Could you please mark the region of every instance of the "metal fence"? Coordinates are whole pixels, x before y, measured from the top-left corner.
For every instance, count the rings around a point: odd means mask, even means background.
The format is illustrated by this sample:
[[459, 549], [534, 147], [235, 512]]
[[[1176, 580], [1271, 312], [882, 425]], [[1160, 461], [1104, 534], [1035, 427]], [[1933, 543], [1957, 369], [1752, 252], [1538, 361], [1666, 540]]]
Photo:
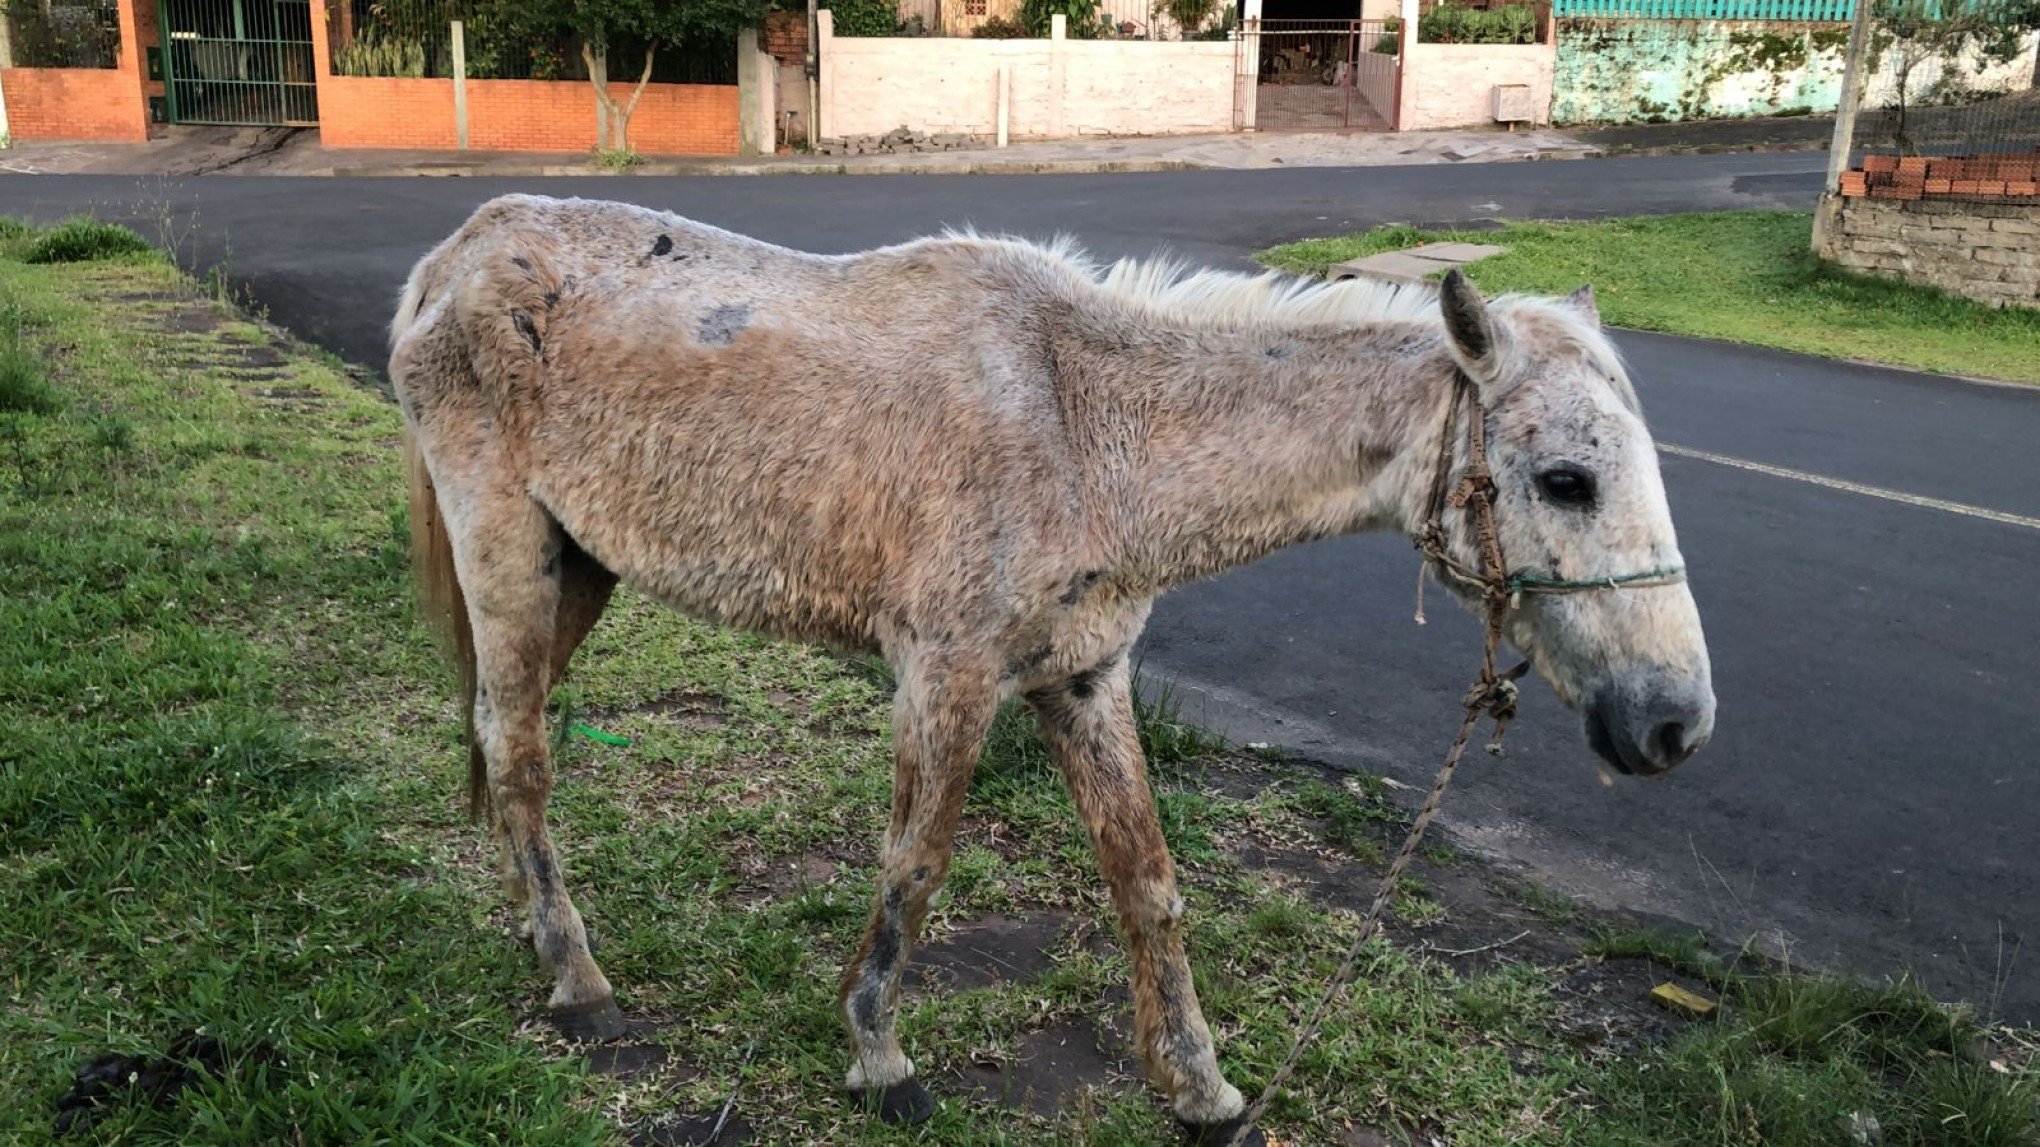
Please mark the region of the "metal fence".
[[[889, 22], [861, 8], [859, 19], [847, 22], [841, 9], [836, 10], [836, 34], [840, 36], [926, 36], [971, 37], [996, 34], [1046, 37], [1045, 26], [1029, 23], [1024, 0], [893, 0], [891, 27], [877, 32]], [[1080, 12], [1068, 20], [1071, 36], [1082, 38], [1157, 40], [1202, 39], [1229, 40], [1237, 22], [1237, 0], [1214, 0], [1193, 26], [1185, 30], [1163, 0], [1096, 0], [1088, 16]]]
[[2040, 203], [2040, 31], [2040, 5], [1928, 5], [1912, 0], [1880, 0], [1874, 10], [1869, 40], [1877, 49], [1869, 54], [1850, 144], [1863, 158], [1861, 166], [1842, 178], [1844, 194], [1904, 200], [1935, 199]]
[[83, 4], [41, 4], [33, 2], [7, 5], [4, 13], [14, 66], [56, 68], [117, 68], [121, 45], [117, 5], [97, 1]]
[[1553, 14], [1561, 19], [1709, 20], [1803, 23], [1844, 22], [1852, 19], [1854, 0], [1553, 0]]
[[1400, 36], [1397, 21], [1309, 20], [1248, 20], [1239, 38], [1241, 101], [1251, 100], [1256, 130], [1388, 130], [1394, 126], [1400, 59]]
[[308, 0], [163, 0], [159, 10], [162, 26], [164, 75], [167, 112], [174, 123], [249, 125], [307, 124], [316, 122], [315, 74]]

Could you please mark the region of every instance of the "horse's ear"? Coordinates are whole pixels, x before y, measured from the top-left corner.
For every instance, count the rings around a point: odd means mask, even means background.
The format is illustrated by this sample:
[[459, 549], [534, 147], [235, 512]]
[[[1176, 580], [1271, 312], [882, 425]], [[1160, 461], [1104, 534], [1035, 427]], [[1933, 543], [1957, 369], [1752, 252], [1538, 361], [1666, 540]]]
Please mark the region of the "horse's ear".
[[1443, 280], [1440, 298], [1444, 322], [1454, 358], [1471, 379], [1484, 386], [1497, 380], [1500, 360], [1496, 342], [1496, 333], [1485, 302], [1468, 278], [1455, 268], [1448, 272]]
[[1566, 297], [1565, 302], [1598, 328], [1601, 321], [1592, 284], [1584, 284]]

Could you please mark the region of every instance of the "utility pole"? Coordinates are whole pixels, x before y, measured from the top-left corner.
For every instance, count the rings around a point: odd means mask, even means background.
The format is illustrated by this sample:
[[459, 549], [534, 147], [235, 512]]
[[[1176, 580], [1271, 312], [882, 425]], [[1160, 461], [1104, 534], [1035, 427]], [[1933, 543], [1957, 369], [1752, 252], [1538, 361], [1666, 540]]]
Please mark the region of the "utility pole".
[[1830, 233], [1840, 209], [1840, 179], [1848, 167], [1858, 109], [1863, 93], [1867, 37], [1873, 0], [1856, 0], [1833, 136], [1829, 151], [1829, 162], [1822, 195], [1816, 210], [1810, 246], [1816, 255], [1825, 257], [1829, 249]]

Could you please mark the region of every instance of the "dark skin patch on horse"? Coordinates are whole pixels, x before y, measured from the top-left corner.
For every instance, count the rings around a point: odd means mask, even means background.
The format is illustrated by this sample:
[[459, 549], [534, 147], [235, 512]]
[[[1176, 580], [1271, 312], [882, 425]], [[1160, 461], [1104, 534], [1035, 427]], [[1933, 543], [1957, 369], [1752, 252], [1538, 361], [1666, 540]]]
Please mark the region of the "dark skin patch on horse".
[[534, 354], [542, 352], [541, 338], [534, 321], [528, 312], [521, 310], [512, 311], [513, 324], [521, 335], [529, 344]]
[[866, 960], [860, 985], [850, 1001], [850, 1008], [853, 1018], [860, 1027], [868, 1031], [875, 1031], [879, 1024], [884, 984], [900, 959], [902, 942], [897, 900], [898, 893], [895, 888], [887, 893], [887, 909], [883, 921], [872, 937], [872, 945]]
[[752, 312], [748, 305], [726, 305], [715, 306], [703, 319], [697, 337], [702, 344], [712, 346], [727, 346], [749, 325]]
[[1093, 695], [1100, 673], [1098, 669], [1094, 668], [1081, 671], [1071, 677], [1066, 687], [1070, 695], [1079, 700], [1087, 700]]
[[663, 257], [671, 252], [674, 245], [670, 236], [662, 233], [653, 244], [650, 254], [654, 257]]
[[1073, 577], [1068, 588], [1059, 599], [1059, 603], [1065, 606], [1074, 605], [1091, 589], [1102, 579], [1102, 571], [1094, 571], [1085, 572]]

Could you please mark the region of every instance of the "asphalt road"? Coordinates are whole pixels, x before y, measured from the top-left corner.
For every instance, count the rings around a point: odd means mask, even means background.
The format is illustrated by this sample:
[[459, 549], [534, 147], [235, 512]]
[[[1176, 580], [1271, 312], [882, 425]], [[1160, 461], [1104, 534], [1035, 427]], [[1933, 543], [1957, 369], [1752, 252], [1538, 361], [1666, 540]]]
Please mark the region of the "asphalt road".
[[[1912, 970], [1933, 988], [2011, 1020], [2040, 1021], [2040, 952], [2020, 951], [2040, 921], [2033, 890], [2040, 877], [2040, 697], [2027, 660], [2039, 644], [2040, 393], [1667, 337], [1627, 333], [1620, 338], [1666, 456], [1665, 475], [1714, 656], [1720, 715], [1713, 744], [1667, 781], [1599, 786], [1573, 717], [1533, 688], [1504, 759], [1474, 763], [1447, 804], [1457, 834], [1606, 902], [1789, 945], [1804, 959], [1883, 973]], [[1817, 186], [1821, 155], [1725, 155], [1503, 165], [1081, 176], [458, 180], [0, 178], [0, 212], [49, 218], [79, 210], [134, 220], [200, 268], [219, 264], [280, 322], [349, 359], [380, 366], [383, 325], [408, 265], [482, 200], [507, 189], [628, 198], [809, 250], [847, 251], [958, 224], [1035, 235], [1070, 232], [1103, 256], [1171, 251], [1196, 261], [1235, 265], [1271, 243], [1394, 221], [1425, 223], [1808, 205]], [[1195, 713], [1241, 740], [1268, 740], [1427, 784], [1475, 656], [1476, 626], [1437, 608], [1427, 629], [1410, 624], [1415, 560], [1403, 540], [1366, 536], [1304, 546], [1163, 599], [1144, 645], [1145, 666], [1173, 678]]]

